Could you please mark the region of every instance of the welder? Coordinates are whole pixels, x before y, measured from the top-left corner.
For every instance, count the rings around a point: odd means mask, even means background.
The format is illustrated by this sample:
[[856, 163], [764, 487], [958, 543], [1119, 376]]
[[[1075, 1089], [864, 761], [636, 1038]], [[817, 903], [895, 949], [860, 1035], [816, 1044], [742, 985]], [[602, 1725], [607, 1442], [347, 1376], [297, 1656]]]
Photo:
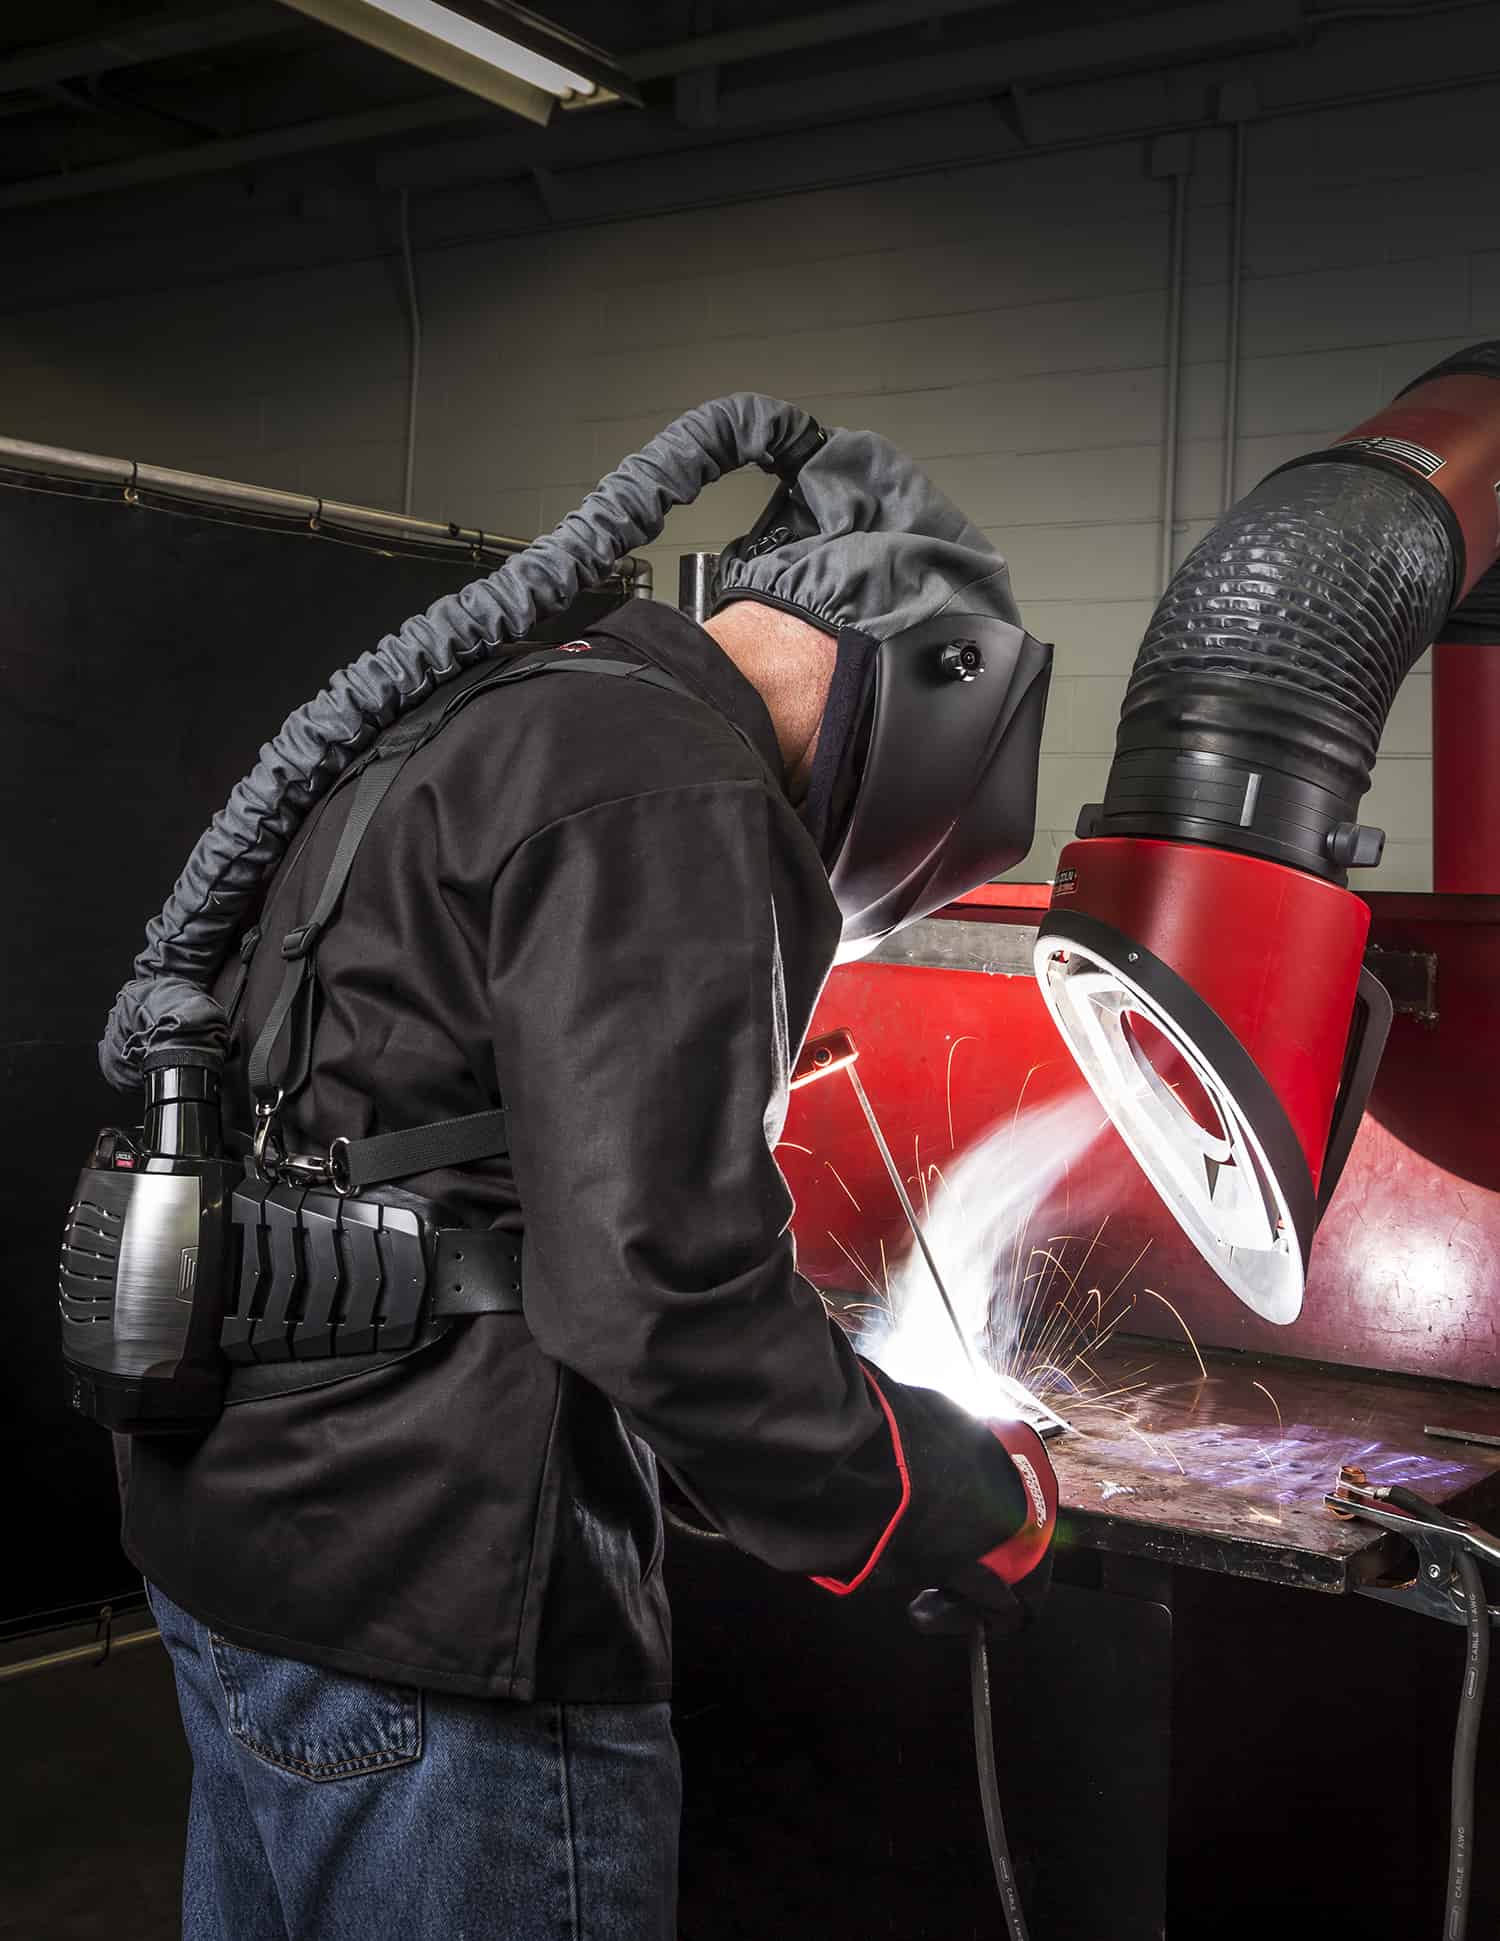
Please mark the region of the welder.
[[[288, 1273], [312, 1275], [316, 1187], [343, 1196], [343, 1329], [245, 1319], [220, 1411], [193, 1434], [135, 1434], [124, 1533], [171, 1654], [194, 1768], [183, 1921], [190, 1941], [324, 1941], [371, 1934], [666, 1941], [673, 1929], [680, 1778], [669, 1719], [669, 1633], [657, 1464], [709, 1524], [753, 1556], [845, 1597], [882, 1582], [910, 1594], [928, 1625], [1019, 1623], [1045, 1590], [1057, 1498], [1043, 1444], [1022, 1424], [987, 1424], [863, 1364], [796, 1268], [789, 1197], [774, 1156], [793, 1062], [829, 966], [1019, 859], [1029, 843], [1049, 653], [1023, 631], [1003, 558], [909, 460], [873, 433], [824, 430], [791, 406], [743, 396], [691, 413], [613, 476], [636, 492], [627, 518], [609, 480], [550, 541], [404, 628], [291, 721], [194, 856], [112, 1021], [104, 1067], [122, 1083], [218, 1065], [225, 1127], [260, 1187], [296, 1226]], [[652, 601], [630, 601], [560, 647], [538, 651], [493, 603], [589, 534], [587, 574], [659, 530], [665, 507], [747, 456], [779, 476], [764, 518], [723, 554], [719, 608], [704, 627]], [[420, 1224], [439, 1285], [406, 1346], [351, 1323], [358, 1207]], [[373, 794], [337, 774], [403, 726], [421, 720]], [[330, 722], [376, 664], [384, 684], [365, 724]], [[432, 1129], [493, 1126], [480, 1152]], [[566, 604], [567, 574], [530, 611]], [[640, 480], [670, 481], [644, 513]]]

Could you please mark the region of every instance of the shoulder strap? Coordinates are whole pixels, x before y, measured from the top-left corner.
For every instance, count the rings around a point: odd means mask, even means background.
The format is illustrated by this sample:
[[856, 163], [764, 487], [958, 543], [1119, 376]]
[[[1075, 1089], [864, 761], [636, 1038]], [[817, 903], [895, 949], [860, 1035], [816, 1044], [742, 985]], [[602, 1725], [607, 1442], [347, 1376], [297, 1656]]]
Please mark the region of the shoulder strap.
[[[314, 909], [307, 921], [287, 932], [280, 947], [288, 965], [279, 993], [253, 1046], [248, 1065], [248, 1084], [257, 1105], [279, 1092], [284, 1096], [300, 1088], [310, 1061], [311, 1005], [303, 1001], [309, 994], [317, 943], [337, 908], [358, 850], [379, 806], [412, 751], [408, 749], [394, 759], [375, 759], [360, 773], [350, 810]], [[280, 1087], [271, 1084], [269, 1072], [274, 1049], [294, 1009], [299, 1013], [295, 1021], [295, 1049]]]
[[[258, 1116], [269, 1117], [305, 1083], [311, 1062], [316, 949], [323, 935], [336, 918], [355, 858], [382, 801], [409, 759], [478, 695], [498, 686], [548, 672], [577, 671], [637, 681], [696, 699], [682, 683], [651, 664], [575, 656], [562, 649], [546, 649], [464, 682], [457, 694], [442, 690], [381, 737], [349, 774], [355, 796], [310, 918], [287, 932], [280, 947], [288, 965], [280, 989], [251, 1050], [246, 1076]], [[510, 1150], [504, 1107], [456, 1119], [436, 1121], [356, 1141], [334, 1140], [329, 1164], [339, 1191], [347, 1193], [416, 1173], [472, 1163]], [[280, 1079], [272, 1080], [270, 1064], [290, 1022], [293, 1043]]]

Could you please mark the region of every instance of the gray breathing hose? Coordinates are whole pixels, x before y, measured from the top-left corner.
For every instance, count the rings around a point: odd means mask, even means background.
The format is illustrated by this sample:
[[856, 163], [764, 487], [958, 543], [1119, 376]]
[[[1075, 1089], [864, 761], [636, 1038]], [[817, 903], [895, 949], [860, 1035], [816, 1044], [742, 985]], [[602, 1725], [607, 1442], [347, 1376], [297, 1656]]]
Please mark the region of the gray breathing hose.
[[373, 738], [426, 695], [502, 644], [523, 639], [531, 627], [566, 610], [579, 592], [601, 581], [631, 550], [657, 538], [672, 507], [694, 501], [705, 486], [747, 463], [791, 475], [821, 434], [807, 412], [778, 400], [743, 392], [704, 404], [680, 416], [636, 455], [625, 459], [555, 530], [487, 576], [442, 599], [339, 672], [316, 697], [292, 714], [200, 838], [162, 911], [151, 921], [130, 982], [120, 991], [99, 1048], [101, 1071], [120, 1090], [139, 1086], [145, 1058], [162, 1054], [218, 1062], [227, 1046], [227, 1020], [208, 990], [266, 882], [312, 807]]

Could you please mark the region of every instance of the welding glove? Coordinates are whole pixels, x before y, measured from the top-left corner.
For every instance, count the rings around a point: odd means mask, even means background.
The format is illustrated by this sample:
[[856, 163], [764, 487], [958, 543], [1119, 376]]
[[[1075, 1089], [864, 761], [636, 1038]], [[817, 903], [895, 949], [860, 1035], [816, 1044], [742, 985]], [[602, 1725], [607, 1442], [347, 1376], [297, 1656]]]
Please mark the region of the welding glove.
[[928, 1633], [969, 1632], [977, 1618], [994, 1634], [1017, 1630], [1037, 1614], [1048, 1587], [1057, 1515], [1057, 1481], [1042, 1440], [1029, 1426], [1015, 1421], [983, 1423], [938, 1392], [901, 1383], [862, 1360], [865, 1376], [887, 1419], [902, 1487], [901, 1505], [872, 1554], [851, 1580], [815, 1579], [823, 1588], [845, 1596], [869, 1582], [917, 1591], [909, 1607], [916, 1628]]

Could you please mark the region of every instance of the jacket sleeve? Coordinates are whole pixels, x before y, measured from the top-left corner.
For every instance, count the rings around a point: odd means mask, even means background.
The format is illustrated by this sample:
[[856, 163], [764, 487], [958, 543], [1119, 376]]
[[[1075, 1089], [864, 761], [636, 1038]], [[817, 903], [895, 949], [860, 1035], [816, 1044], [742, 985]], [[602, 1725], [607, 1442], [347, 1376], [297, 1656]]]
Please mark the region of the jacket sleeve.
[[504, 864], [493, 901], [488, 970], [498, 1082], [511, 1112], [511, 1150], [525, 1223], [525, 1299], [528, 1324], [541, 1349], [600, 1388], [731, 1541], [779, 1568], [851, 1580], [869, 1565], [900, 1518], [909, 1492], [887, 1411], [816, 1293], [795, 1271], [791, 1199], [772, 1152], [790, 1061], [772, 897], [772, 811], [761, 783], [720, 781], [633, 795], [567, 817], [534, 835]]

